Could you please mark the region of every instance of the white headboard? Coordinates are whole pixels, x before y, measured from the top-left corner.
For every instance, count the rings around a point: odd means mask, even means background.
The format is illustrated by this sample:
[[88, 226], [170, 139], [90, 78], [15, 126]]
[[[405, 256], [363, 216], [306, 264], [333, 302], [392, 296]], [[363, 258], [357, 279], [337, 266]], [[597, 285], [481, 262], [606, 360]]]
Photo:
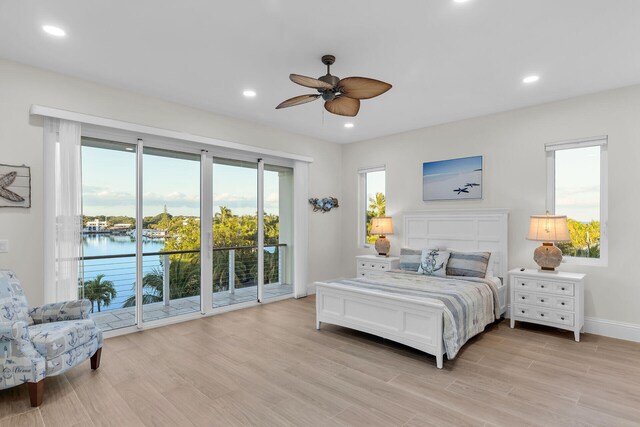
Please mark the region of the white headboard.
[[495, 276], [505, 278], [508, 266], [508, 209], [483, 209], [469, 210], [461, 209], [459, 210], [434, 210], [405, 213], [403, 221], [403, 247], [416, 249], [429, 248], [449, 248], [461, 250], [475, 250], [492, 252], [492, 265], [488, 268], [493, 271]]

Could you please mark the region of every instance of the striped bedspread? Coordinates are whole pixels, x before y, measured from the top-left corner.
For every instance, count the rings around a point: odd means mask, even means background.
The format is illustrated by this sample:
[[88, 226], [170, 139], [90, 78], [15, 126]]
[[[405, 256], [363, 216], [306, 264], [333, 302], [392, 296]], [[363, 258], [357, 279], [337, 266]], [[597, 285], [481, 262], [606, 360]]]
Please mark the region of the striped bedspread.
[[483, 331], [486, 326], [500, 317], [498, 291], [494, 282], [480, 278], [438, 277], [419, 274], [411, 272], [394, 271], [385, 273], [382, 277], [371, 277], [340, 280], [333, 283], [370, 290], [377, 292], [395, 294], [411, 298], [437, 300], [444, 304], [444, 326], [443, 337], [445, 350], [448, 358], [453, 359], [464, 344], [472, 337]]

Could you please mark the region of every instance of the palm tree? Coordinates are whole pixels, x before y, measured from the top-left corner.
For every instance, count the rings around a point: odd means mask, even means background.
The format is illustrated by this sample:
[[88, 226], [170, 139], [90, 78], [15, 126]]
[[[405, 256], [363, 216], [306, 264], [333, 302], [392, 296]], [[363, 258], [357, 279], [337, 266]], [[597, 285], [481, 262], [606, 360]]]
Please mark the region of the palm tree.
[[101, 312], [101, 303], [106, 307], [110, 305], [112, 299], [116, 297], [117, 293], [115, 289], [112, 281], [106, 280], [101, 280], [106, 276], [103, 274], [99, 274], [93, 279], [84, 282], [84, 296], [92, 302], [92, 313], [93, 311], [93, 302], [97, 303], [98, 312]]
[[[169, 288], [171, 298], [181, 298], [198, 295], [200, 291], [200, 267], [198, 263], [177, 260], [171, 262], [169, 268]], [[154, 268], [143, 276], [143, 289], [142, 304], [154, 303], [163, 301], [164, 285], [164, 269], [162, 268]], [[123, 307], [134, 307], [136, 303], [135, 294], [125, 300]]]
[[377, 192], [374, 197], [369, 197], [369, 211], [371, 211], [372, 217], [384, 217], [386, 213], [386, 201], [384, 193]]

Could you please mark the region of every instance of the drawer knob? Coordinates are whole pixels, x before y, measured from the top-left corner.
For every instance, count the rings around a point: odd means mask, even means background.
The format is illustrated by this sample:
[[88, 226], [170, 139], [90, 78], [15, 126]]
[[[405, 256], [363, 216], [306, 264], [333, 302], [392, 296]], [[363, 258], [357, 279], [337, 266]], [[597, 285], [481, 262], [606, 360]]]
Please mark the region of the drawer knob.
[[375, 267], [376, 266], [372, 264], [371, 267]]
[[545, 286], [543, 285], [541, 285], [541, 288], [545, 288]]
[[561, 321], [562, 319], [564, 322], [565, 318], [566, 317], [561, 317]]
[[566, 302], [561, 302], [561, 306], [562, 304], [564, 307], [565, 303]]
[[546, 301], [543, 299], [539, 300], [543, 303]]
[[521, 283], [521, 286], [525, 286], [525, 283]]
[[562, 287], [561, 290], [564, 291], [565, 289], [565, 287]]
[[540, 316], [543, 317], [544, 317], [544, 313], [541, 313]]
[[525, 300], [525, 296], [522, 296], [521, 299], [524, 300]]
[[382, 269], [386, 268], [384, 267], [386, 266], [381, 266]]
[[525, 311], [524, 310], [521, 311], [524, 315]]

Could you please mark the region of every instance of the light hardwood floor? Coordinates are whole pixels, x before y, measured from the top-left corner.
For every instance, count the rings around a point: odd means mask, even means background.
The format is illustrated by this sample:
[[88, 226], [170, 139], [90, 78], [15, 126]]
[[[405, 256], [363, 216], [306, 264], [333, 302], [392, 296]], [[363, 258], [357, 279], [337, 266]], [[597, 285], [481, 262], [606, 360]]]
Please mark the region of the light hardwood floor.
[[100, 369], [91, 373], [88, 362], [64, 375], [46, 379], [44, 403], [37, 410], [29, 407], [26, 386], [0, 391], [0, 426], [125, 426], [310, 425], [417, 426], [469, 425], [473, 426], [582, 425], [624, 426], [640, 424], [640, 345], [586, 334], [580, 344], [573, 341], [571, 333], [541, 327], [520, 325], [513, 331], [504, 320], [468, 343], [454, 361], [446, 361], [443, 371], [435, 368], [435, 358], [375, 337], [326, 324], [320, 332], [314, 330], [315, 302], [313, 297], [297, 300], [289, 300], [106, 340]]

